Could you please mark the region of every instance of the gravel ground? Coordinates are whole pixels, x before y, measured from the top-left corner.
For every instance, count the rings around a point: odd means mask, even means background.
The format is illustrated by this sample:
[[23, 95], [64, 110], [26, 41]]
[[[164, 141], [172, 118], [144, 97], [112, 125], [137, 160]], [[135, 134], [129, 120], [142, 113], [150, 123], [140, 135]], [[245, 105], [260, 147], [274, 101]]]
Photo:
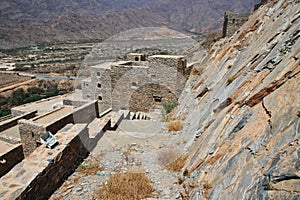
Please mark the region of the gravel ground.
[[152, 196], [156, 199], [180, 199], [180, 191], [181, 185], [178, 184], [178, 179], [182, 176], [182, 172], [170, 172], [165, 169], [166, 165], [171, 161], [175, 159], [183, 153], [179, 150], [183, 148], [186, 142], [179, 132], [168, 132], [165, 127], [165, 123], [154, 121], [140, 121], [135, 120], [131, 121], [123, 121], [117, 130], [106, 132], [88, 158], [84, 161], [83, 166], [87, 163], [95, 162], [104, 168], [99, 170], [94, 174], [84, 174], [78, 170], [72, 174], [58, 190], [54, 193], [50, 199], [83, 200], [95, 199], [94, 192], [100, 188], [101, 184], [108, 180], [112, 174], [119, 170], [120, 172], [135, 171], [141, 171], [146, 173], [150, 179], [155, 189]]

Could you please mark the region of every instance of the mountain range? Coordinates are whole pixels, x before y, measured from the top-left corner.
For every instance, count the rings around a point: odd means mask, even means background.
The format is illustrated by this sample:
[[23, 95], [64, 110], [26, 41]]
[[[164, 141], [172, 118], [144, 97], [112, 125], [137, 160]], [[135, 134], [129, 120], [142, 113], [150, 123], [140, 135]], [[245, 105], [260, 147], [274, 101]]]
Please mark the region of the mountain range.
[[0, 3], [0, 48], [8, 48], [27, 45], [32, 43], [66, 41], [78, 41], [98, 39], [104, 39], [117, 33], [134, 28], [145, 27], [166, 27], [188, 33], [204, 33], [213, 30], [219, 29], [222, 25], [224, 12], [228, 10], [233, 10], [240, 13], [251, 12], [255, 4], [259, 3], [259, 0], [116, 0], [112, 1], [108, 0], [88, 0], [84, 1], [76, 0], [2, 0]]

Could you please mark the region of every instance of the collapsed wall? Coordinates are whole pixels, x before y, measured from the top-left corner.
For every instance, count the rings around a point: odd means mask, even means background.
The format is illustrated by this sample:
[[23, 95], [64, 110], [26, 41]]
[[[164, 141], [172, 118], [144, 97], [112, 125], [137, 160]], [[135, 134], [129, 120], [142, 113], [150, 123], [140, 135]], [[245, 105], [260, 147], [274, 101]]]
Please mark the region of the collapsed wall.
[[180, 105], [177, 110], [177, 116], [185, 115], [186, 119], [182, 134], [191, 134], [191, 139], [187, 144], [185, 150], [190, 156], [185, 168], [189, 175], [188, 181], [192, 181], [196, 187], [185, 188], [190, 191], [190, 199], [300, 199], [300, 193], [300, 89], [300, 39], [300, 12], [300, 1], [288, 0], [280, 0], [275, 2], [262, 6], [250, 16], [248, 20], [239, 31], [229, 38], [225, 38], [216, 43], [204, 58], [199, 58], [200, 62], [197, 68], [201, 75], [195, 75], [191, 77], [180, 99]]

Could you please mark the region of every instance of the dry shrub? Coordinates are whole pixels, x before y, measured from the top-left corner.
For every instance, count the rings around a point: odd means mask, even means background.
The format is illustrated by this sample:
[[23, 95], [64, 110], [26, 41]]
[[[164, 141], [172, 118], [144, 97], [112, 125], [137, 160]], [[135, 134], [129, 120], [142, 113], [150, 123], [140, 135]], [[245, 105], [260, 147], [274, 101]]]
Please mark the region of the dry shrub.
[[130, 199], [135, 200], [139, 200], [150, 196], [154, 189], [151, 183], [149, 178], [142, 172], [130, 172], [122, 173], [118, 172], [115, 174], [104, 184], [103, 183], [101, 187], [95, 194], [98, 199], [121, 200], [126, 200]]
[[188, 157], [187, 153], [186, 155], [183, 155], [179, 157], [175, 160], [166, 166], [166, 169], [170, 171], [179, 172], [181, 171], [185, 164]]
[[213, 188], [212, 184], [206, 180], [203, 182], [204, 194], [204, 195], [207, 199], [209, 195], [209, 190]]
[[197, 76], [201, 75], [201, 73], [198, 69], [194, 68], [193, 67], [191, 74]]
[[212, 188], [212, 184], [206, 180], [205, 182], [204, 180], [203, 187], [204, 189], [208, 189], [207, 190]]
[[168, 122], [168, 131], [178, 131], [182, 130], [183, 126], [183, 124], [182, 120], [176, 120]]
[[86, 162], [85, 164], [81, 164], [77, 169], [76, 171], [80, 173], [85, 175], [96, 174], [98, 170], [99, 171], [103, 171], [104, 169], [104, 167], [103, 166], [99, 166], [99, 160], [95, 159], [93, 160], [88, 160], [84, 162]]

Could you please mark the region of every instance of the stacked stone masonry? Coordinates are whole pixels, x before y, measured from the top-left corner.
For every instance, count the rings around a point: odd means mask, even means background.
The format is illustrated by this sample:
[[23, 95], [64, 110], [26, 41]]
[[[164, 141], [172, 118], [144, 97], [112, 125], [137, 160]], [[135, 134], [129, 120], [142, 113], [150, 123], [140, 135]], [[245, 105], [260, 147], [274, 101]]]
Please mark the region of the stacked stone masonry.
[[[40, 137], [48, 131], [54, 134], [61, 129], [67, 124], [72, 123], [89, 123], [96, 118], [99, 117], [98, 108], [98, 104], [95, 100], [90, 102], [78, 108], [71, 109], [71, 111], [62, 116], [58, 116], [56, 119], [45, 124], [43, 123], [39, 123], [38, 120], [42, 118], [47, 118], [47, 115], [55, 114], [55, 111], [49, 112], [48, 114], [29, 120], [19, 120], [18, 122], [21, 141], [23, 145], [24, 155], [27, 156], [35, 150], [40, 144]], [[59, 110], [64, 108], [60, 108]]]
[[84, 99], [97, 100], [99, 104], [99, 111], [100, 113], [110, 108], [116, 111], [120, 109], [127, 109], [133, 111], [140, 111], [147, 112], [157, 99], [161, 99], [161, 101], [176, 101], [183, 90], [184, 84], [190, 73], [191, 69], [187, 67], [187, 62], [185, 56], [169, 55], [158, 55], [150, 56], [144, 61], [144, 56], [141, 54], [129, 54], [130, 61], [122, 61], [105, 63], [91, 67], [91, 78], [82, 80], [83, 97]]
[[238, 14], [231, 11], [226, 11], [228, 12], [225, 12], [224, 18], [223, 33], [223, 37], [229, 36], [236, 32], [244, 23], [248, 20], [249, 14]]
[[[87, 133], [86, 126], [76, 125], [73, 130], [66, 133], [61, 133], [57, 136], [61, 143], [54, 149], [48, 149], [41, 145], [36, 151], [22, 161], [0, 180], [0, 199], [12, 200], [17, 199], [48, 199], [51, 195], [64, 181], [69, 175], [71, 175], [78, 166], [88, 154], [88, 152], [82, 142], [81, 137], [86, 137]], [[77, 130], [80, 129], [79, 134], [74, 130]]]

